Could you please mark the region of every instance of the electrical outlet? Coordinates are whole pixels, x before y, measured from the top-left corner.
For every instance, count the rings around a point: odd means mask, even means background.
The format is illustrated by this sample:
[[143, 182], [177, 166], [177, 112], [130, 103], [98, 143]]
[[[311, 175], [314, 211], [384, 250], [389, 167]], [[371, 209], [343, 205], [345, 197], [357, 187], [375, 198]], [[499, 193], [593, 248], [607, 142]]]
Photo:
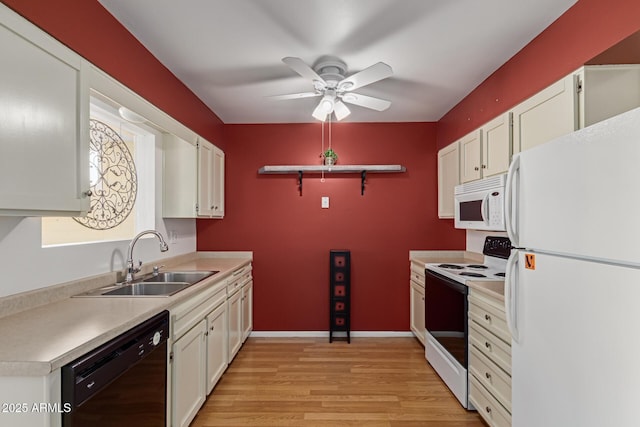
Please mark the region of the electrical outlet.
[[178, 242], [177, 241], [178, 236], [176, 231], [175, 230], [171, 230], [168, 232], [169, 236], [169, 241], [174, 244]]
[[321, 208], [326, 209], [330, 208], [329, 207], [329, 197], [327, 196], [323, 196], [321, 199]]

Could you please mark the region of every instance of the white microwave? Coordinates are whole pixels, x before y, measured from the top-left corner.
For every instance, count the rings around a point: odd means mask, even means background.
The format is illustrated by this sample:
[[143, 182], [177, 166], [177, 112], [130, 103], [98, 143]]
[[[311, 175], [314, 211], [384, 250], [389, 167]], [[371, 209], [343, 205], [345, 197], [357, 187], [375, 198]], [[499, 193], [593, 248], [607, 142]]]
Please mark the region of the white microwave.
[[497, 231], [506, 231], [505, 224], [504, 201], [506, 174], [502, 174], [480, 180], [466, 183], [456, 186], [454, 191], [455, 209], [455, 228]]

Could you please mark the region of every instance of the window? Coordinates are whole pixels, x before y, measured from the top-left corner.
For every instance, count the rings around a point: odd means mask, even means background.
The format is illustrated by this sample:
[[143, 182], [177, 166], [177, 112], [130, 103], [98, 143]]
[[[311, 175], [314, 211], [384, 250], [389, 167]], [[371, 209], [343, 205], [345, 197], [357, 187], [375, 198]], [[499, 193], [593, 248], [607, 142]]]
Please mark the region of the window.
[[143, 124], [131, 123], [121, 118], [117, 111], [118, 106], [97, 94], [92, 94], [90, 106], [90, 178], [92, 194], [89, 216], [76, 218], [50, 217], [42, 219], [42, 247], [119, 240], [128, 240], [144, 229], [155, 228], [155, 144], [157, 131]]

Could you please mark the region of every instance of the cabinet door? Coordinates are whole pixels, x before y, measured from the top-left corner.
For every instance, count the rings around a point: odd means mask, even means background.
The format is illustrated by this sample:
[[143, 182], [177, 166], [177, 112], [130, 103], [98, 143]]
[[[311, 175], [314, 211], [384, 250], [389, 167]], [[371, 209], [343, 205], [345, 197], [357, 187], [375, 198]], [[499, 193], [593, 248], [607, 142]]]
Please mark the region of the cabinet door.
[[479, 129], [460, 139], [460, 164], [461, 182], [466, 182], [476, 180], [481, 178], [481, 133]]
[[198, 187], [197, 191], [198, 195], [198, 216], [212, 216], [214, 204], [213, 197], [213, 170], [214, 146], [210, 143], [200, 138], [198, 145]]
[[242, 342], [246, 341], [252, 329], [252, 280], [242, 287]]
[[195, 326], [173, 344], [172, 349], [173, 358], [172, 373], [172, 396], [173, 404], [172, 410], [173, 426], [180, 427], [187, 427], [194, 418], [205, 400], [206, 394], [206, 347], [205, 342], [206, 322], [204, 318]]
[[569, 133], [577, 129], [578, 123], [577, 98], [576, 82], [573, 73], [543, 90], [517, 106], [512, 110], [513, 116], [513, 149], [514, 153], [526, 150], [555, 138]]
[[210, 393], [226, 369], [228, 364], [227, 357], [228, 357], [227, 342], [227, 318], [226, 305], [224, 303], [208, 315], [206, 319], [207, 325], [207, 394]]
[[0, 54], [2, 61], [0, 68], [0, 189], [0, 215], [77, 216], [87, 211], [89, 207], [89, 197], [86, 193], [89, 189], [89, 114], [88, 63], [79, 56], [4, 6], [0, 4]]
[[438, 214], [439, 218], [454, 218], [454, 187], [460, 183], [459, 178], [459, 146], [457, 141], [438, 151]]
[[164, 134], [163, 139], [163, 218], [196, 218], [198, 199], [197, 195], [198, 181], [197, 177], [198, 163], [198, 150], [195, 143], [191, 143], [171, 134]]
[[240, 289], [228, 298], [228, 314], [229, 318], [228, 329], [228, 334], [229, 364], [231, 362], [239, 350], [242, 344], [242, 301], [241, 303], [242, 293]]
[[412, 281], [410, 283], [410, 326], [413, 333], [424, 346], [425, 343], [425, 295], [424, 288]]
[[482, 151], [482, 178], [497, 174], [504, 173], [508, 170], [511, 154], [511, 113], [505, 113], [484, 125], [481, 129]]
[[224, 217], [225, 178], [225, 155], [223, 151], [216, 147], [214, 147], [212, 155], [213, 164], [212, 165], [212, 216], [218, 218]]

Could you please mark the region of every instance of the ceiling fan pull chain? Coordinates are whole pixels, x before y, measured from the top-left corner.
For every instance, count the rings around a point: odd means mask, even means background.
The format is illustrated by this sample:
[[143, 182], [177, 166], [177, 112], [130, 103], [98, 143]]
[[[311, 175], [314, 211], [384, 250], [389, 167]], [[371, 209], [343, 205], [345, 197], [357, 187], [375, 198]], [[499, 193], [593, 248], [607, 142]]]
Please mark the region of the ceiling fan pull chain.
[[[324, 142], [325, 138], [324, 131], [324, 122], [321, 122], [321, 136], [322, 134], [321, 141], [321, 155], [323, 163], [324, 163], [324, 151], [325, 153], [324, 146]], [[324, 183], [325, 181], [325, 177], [324, 170], [322, 170], [321, 174], [321, 178], [320, 182]]]

